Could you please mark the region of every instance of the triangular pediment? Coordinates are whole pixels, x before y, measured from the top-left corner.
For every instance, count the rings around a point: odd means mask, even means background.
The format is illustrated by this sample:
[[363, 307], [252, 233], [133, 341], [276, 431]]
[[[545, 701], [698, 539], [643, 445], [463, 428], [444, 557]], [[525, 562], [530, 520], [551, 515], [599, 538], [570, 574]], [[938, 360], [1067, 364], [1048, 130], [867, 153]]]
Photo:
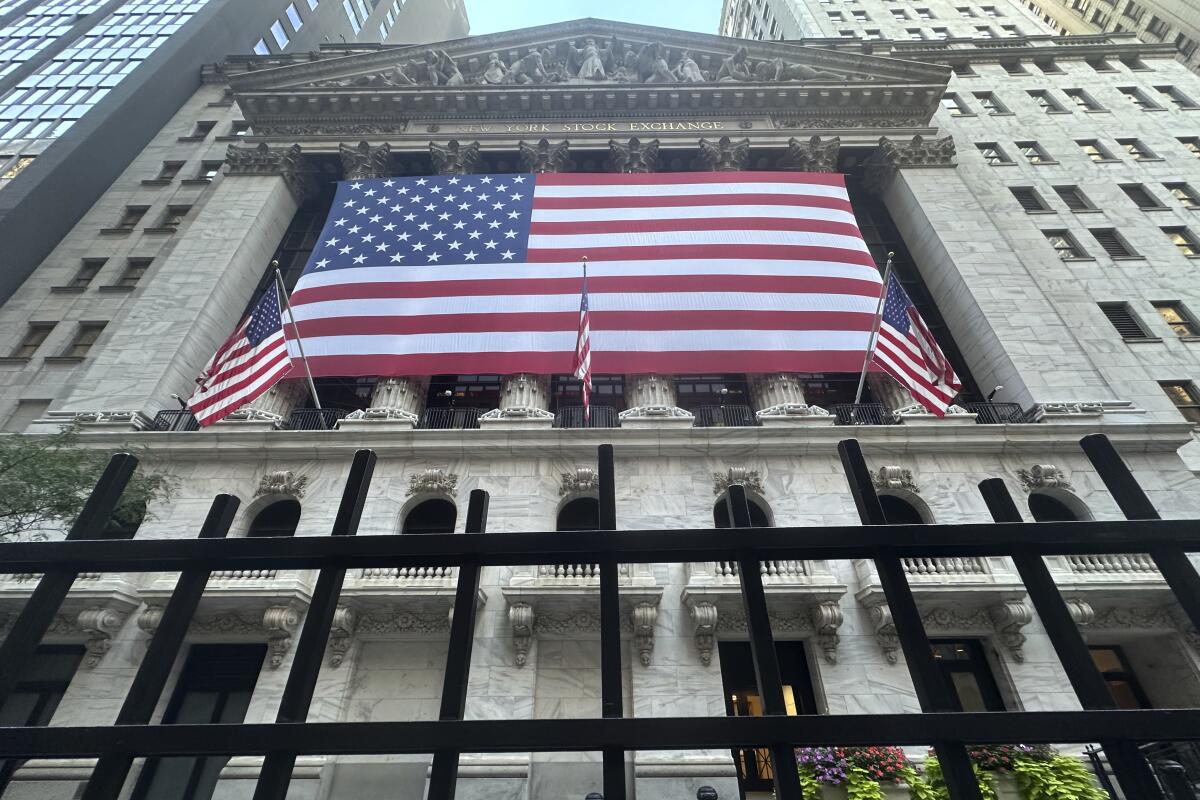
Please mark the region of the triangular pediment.
[[301, 61], [264, 68], [254, 59], [226, 64], [234, 90], [239, 94], [279, 91], [297, 92], [368, 89], [377, 92], [429, 89], [464, 90], [512, 87], [557, 88], [599, 86], [694, 86], [776, 84], [828, 86], [850, 84], [945, 85], [950, 71], [941, 66], [808, 46], [800, 42], [759, 42], [588, 18], [430, 45], [404, 46], [348, 55], [324, 51]]

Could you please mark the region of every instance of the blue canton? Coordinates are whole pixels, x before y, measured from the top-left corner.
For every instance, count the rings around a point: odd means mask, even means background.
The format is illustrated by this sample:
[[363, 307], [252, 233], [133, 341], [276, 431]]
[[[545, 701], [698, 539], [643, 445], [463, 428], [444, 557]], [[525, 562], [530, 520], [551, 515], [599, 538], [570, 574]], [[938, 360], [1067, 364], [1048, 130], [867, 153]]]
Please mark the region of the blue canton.
[[501, 174], [493, 175], [452, 175], [358, 180], [340, 182], [325, 227], [305, 269], [305, 274], [351, 268], [517, 263], [526, 261], [535, 181], [533, 174]]
[[908, 334], [910, 325], [908, 310], [912, 304], [906, 293], [897, 280], [894, 275], [890, 275], [882, 315], [883, 320], [895, 329], [904, 334]]
[[246, 336], [251, 345], [257, 347], [263, 340], [283, 330], [277, 287], [274, 279], [270, 288], [265, 292], [252, 312], [249, 324], [246, 330]]

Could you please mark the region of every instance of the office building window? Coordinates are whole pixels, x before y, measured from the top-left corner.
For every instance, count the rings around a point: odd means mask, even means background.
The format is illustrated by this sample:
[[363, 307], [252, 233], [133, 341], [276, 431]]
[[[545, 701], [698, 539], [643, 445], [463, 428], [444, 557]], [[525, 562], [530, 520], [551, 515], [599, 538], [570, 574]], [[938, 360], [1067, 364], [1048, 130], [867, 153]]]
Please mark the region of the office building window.
[[1110, 257], [1117, 258], [1124, 258], [1137, 257], [1137, 253], [1132, 248], [1115, 229], [1089, 229], [1092, 235]]
[[168, 181], [176, 177], [184, 165], [184, 161], [164, 161], [157, 176], [157, 180], [163, 180]]
[[941, 99], [941, 104], [943, 108], [950, 112], [951, 116], [962, 116], [970, 114], [970, 110], [966, 105], [964, 100], [957, 93], [946, 93]]
[[969, 77], [976, 76], [977, 74], [971, 65], [965, 62], [952, 64], [952, 70], [956, 76], [963, 77]]
[[1152, 338], [1143, 326], [1128, 304], [1123, 302], [1098, 304], [1100, 309], [1122, 338], [1128, 340], [1140, 340]]
[[[67, 690], [84, 655], [84, 647], [80, 645], [42, 645], [37, 648], [16, 685], [0, 707], [0, 727], [43, 727], [48, 725]], [[23, 762], [17, 759], [0, 759], [0, 795], [4, 794], [14, 772]]]
[[119, 230], [130, 230], [134, 229], [144, 216], [148, 209], [148, 206], [126, 206], [122, 215], [115, 227]]
[[1200, 336], [1200, 329], [1195, 320], [1182, 304], [1177, 301], [1163, 301], [1152, 303], [1164, 321], [1179, 338], [1192, 338]]
[[361, 31], [361, 25], [357, 17], [349, 0], [343, 0], [342, 5], [354, 33], [357, 34]]
[[997, 165], [1010, 164], [1015, 163], [1010, 160], [997, 143], [977, 143], [976, 146], [986, 162], [990, 165]]
[[132, 288], [136, 286], [144, 275], [152, 262], [151, 258], [129, 258], [126, 263], [126, 267], [121, 275], [117, 285], [126, 288]]
[[190, 136], [196, 138], [205, 138], [214, 128], [217, 122], [213, 121], [197, 121]]
[[910, 28], [905, 30], [909, 40], [923, 40], [924, 38], [923, 34], [921, 29], [917, 28]]
[[166, 228], [177, 228], [183, 222], [192, 206], [178, 205], [171, 205], [167, 209], [160, 222], [159, 227]]
[[1163, 227], [1162, 231], [1183, 255], [1192, 258], [1200, 257], [1200, 242], [1192, 232], [1184, 227]]
[[253, 48], [253, 52], [258, 55], [270, 55], [270, 50], [264, 39], [259, 39], [255, 44]]
[[250, 135], [252, 131], [249, 121], [245, 120], [232, 120], [228, 134], [229, 136], [244, 137]]
[[1169, 34], [1170, 30], [1170, 26], [1157, 16], [1152, 16], [1150, 21], [1147, 26], [1146, 33], [1161, 40]]
[[308, 7], [312, 10], [315, 10], [319, 4], [319, 0], [307, 0]]
[[1002, 68], [1010, 75], [1024, 75], [1029, 74], [1028, 71], [1020, 61], [1002, 61], [1001, 64]]
[[1065, 74], [1064, 70], [1052, 59], [1035, 59], [1035, 63], [1043, 74]]
[[986, 17], [996, 18], [1004, 15], [998, 11], [996, 7], [992, 6], [982, 6], [981, 10]]
[[297, 32], [300, 31], [303, 26], [303, 21], [293, 3], [289, 3], [285, 10], [285, 14], [291, 24], [293, 31]]
[[1014, 197], [1025, 211], [1030, 213], [1051, 210], [1048, 205], [1034, 188], [1030, 187], [1010, 187], [1010, 190]]
[[35, 322], [30, 324], [23, 339], [12, 354], [12, 358], [31, 358], [45, 341], [57, 324], [53, 322]]
[[1116, 139], [1117, 143], [1122, 146], [1129, 155], [1133, 156], [1135, 160], [1159, 160], [1155, 153], [1148, 148], [1144, 143], [1137, 139]]
[[922, 20], [931, 20], [935, 18], [935, 15], [927, 8], [916, 8], [915, 12], [918, 18]]
[[1125, 710], [1136, 710], [1153, 708], [1150, 703], [1136, 676], [1131, 668], [1122, 648], [1114, 645], [1098, 645], [1088, 647], [1093, 662], [1102, 675], [1117, 708]]
[[1070, 233], [1064, 230], [1045, 230], [1043, 234], [1062, 260], [1081, 259], [1088, 257]]
[[1186, 208], [1193, 209], [1200, 208], [1200, 194], [1192, 187], [1186, 183], [1171, 183], [1163, 185], [1177, 201]]
[[1138, 56], [1124, 56], [1119, 59], [1130, 71], [1152, 71]]
[[903, 9], [894, 8], [890, 10], [895, 20], [900, 21], [906, 21], [910, 19], [908, 12]]
[[1174, 86], [1156, 86], [1156, 90], [1165, 96], [1179, 109], [1193, 109], [1200, 108], [1195, 101]]
[[1014, 37], [1022, 35], [1018, 25], [1007, 24], [1000, 26], [1004, 32], [1005, 36]]
[[976, 16], [973, 10], [969, 7], [955, 7], [961, 18], [972, 18]]
[[380, 23], [378, 30], [380, 34], [381, 39], [386, 39], [387, 35], [387, 28], [384, 23]]
[[99, 272], [106, 262], [105, 258], [84, 258], [74, 277], [73, 277], [67, 286], [74, 288], [85, 288], [89, 285]]
[[976, 26], [976, 38], [994, 38], [995, 35], [992, 29], [988, 26]]
[[1160, 381], [1160, 386], [1185, 418], [1195, 423], [1200, 423], [1200, 393], [1191, 381], [1166, 382]]
[[880, 29], [866, 29], [864, 32], [864, 38], [871, 40], [881, 40], [883, 37]]
[[870, 20], [870, 19], [865, 10], [852, 10], [851, 13], [852, 17], [857, 21], [865, 22]]
[[993, 92], [976, 92], [974, 95], [986, 112], [993, 115], [1010, 113], [1009, 111]]
[[1118, 87], [1118, 90], [1124, 95], [1137, 107], [1143, 110], [1162, 110], [1162, 107], [1158, 105], [1153, 101], [1140, 89], [1136, 87]]
[[74, 339], [61, 355], [65, 358], [84, 358], [95, 343], [106, 326], [105, 322], [82, 322], [79, 326]]
[[1101, 73], [1115, 72], [1117, 71], [1105, 58], [1090, 58], [1086, 60], [1088, 64], [1095, 71]]
[[219, 175], [224, 162], [220, 161], [203, 161], [196, 177], [199, 180], [204, 180], [211, 181]]
[[1188, 152], [1200, 159], [1200, 137], [1179, 137], [1178, 140]]
[[1057, 163], [1049, 155], [1039, 143], [1030, 141], [1024, 142], [1016, 142], [1015, 144], [1026, 158], [1032, 164], [1036, 164]]
[[831, 11], [826, 13], [831, 21], [838, 22], [844, 22], [845, 18], [843, 13], [839, 11]]
[[947, 28], [941, 27], [934, 27], [932, 30], [932, 38], [936, 40], [945, 40], [949, 38], [949, 32]]
[[1095, 210], [1095, 207], [1083, 192], [1076, 185], [1054, 186], [1055, 191], [1070, 211], [1088, 211]]
[[1047, 113], [1059, 113], [1065, 111], [1064, 107], [1057, 101], [1049, 91], [1045, 90], [1029, 90], [1028, 94], [1041, 109]]
[[1120, 187], [1124, 192], [1137, 207], [1141, 209], [1161, 209], [1166, 207], [1156, 199], [1143, 184], [1124, 184]]
[[1092, 96], [1082, 89], [1065, 89], [1064, 93], [1069, 98], [1082, 110], [1094, 112], [1105, 110]]
[[279, 49], [282, 50], [291, 42], [286, 33], [282, 24], [278, 19], [270, 25], [270, 32]]
[[1077, 143], [1090, 160], [1097, 163], [1108, 162], [1116, 160], [1113, 155], [1096, 140], [1078, 140]]

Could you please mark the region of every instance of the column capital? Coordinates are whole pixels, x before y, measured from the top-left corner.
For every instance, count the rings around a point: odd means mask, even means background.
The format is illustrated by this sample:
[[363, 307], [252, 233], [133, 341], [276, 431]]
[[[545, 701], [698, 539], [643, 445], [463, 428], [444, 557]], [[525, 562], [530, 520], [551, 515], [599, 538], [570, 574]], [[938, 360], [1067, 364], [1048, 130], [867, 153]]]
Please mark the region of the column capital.
[[437, 174], [450, 175], [462, 175], [471, 173], [477, 170], [480, 160], [479, 141], [461, 145], [457, 140], [451, 140], [445, 146], [430, 142], [430, 151], [434, 169]]
[[613, 140], [609, 141], [610, 154], [607, 164], [610, 171], [624, 173], [651, 173], [657, 171], [659, 148], [659, 140], [655, 139], [644, 143], [635, 136], [626, 142], [620, 142]]
[[302, 203], [316, 189], [314, 177], [315, 171], [307, 163], [298, 144], [287, 147], [272, 147], [263, 142], [255, 147], [246, 147], [230, 144], [227, 149], [225, 161], [228, 167], [227, 176], [281, 176], [298, 203]]
[[699, 142], [699, 160], [709, 171], [740, 171], [745, 170], [749, 162], [750, 141], [748, 137], [738, 141], [733, 141], [727, 136], [723, 136], [716, 142], [701, 138]]
[[554, 143], [549, 142], [546, 138], [542, 138], [535, 145], [521, 140], [518, 145], [521, 162], [523, 166], [527, 171], [535, 173], [555, 173], [567, 171], [570, 165], [569, 154], [569, 142], [565, 140]]
[[794, 138], [789, 139], [787, 153], [777, 161], [777, 167], [781, 169], [809, 172], [835, 172], [841, 137], [834, 137], [823, 141], [820, 136], [813, 135], [807, 143]]
[[349, 180], [387, 177], [391, 172], [390, 144], [386, 143], [375, 147], [364, 141], [360, 141], [357, 145], [339, 144], [339, 151], [345, 178]]
[[890, 179], [899, 169], [913, 167], [956, 167], [954, 140], [951, 136], [928, 140], [918, 134], [909, 142], [893, 140], [887, 137], [880, 137], [878, 149], [864, 162], [864, 186], [870, 191], [881, 194]]

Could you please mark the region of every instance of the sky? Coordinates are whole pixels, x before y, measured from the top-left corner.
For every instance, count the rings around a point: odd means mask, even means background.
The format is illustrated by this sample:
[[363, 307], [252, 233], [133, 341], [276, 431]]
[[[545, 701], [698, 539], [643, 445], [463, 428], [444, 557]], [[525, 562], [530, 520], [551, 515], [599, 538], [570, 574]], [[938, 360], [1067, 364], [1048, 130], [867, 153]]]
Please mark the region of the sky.
[[587, 17], [591, 17], [713, 34], [717, 32], [722, 0], [466, 0], [471, 35], [480, 35]]

